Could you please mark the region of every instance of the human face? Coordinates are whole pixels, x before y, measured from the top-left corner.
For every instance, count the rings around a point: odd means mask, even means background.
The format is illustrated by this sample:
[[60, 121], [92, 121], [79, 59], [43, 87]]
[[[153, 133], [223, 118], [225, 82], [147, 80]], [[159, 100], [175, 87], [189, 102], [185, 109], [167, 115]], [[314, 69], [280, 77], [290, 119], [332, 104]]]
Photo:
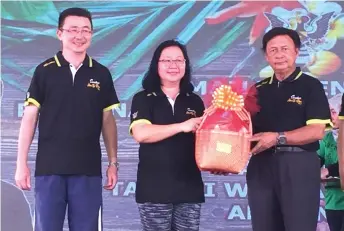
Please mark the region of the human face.
[[64, 21], [63, 27], [58, 29], [57, 34], [58, 38], [62, 41], [63, 51], [70, 51], [77, 54], [81, 54], [86, 53], [86, 51], [90, 45], [92, 37], [92, 29], [91, 24], [88, 18], [84, 17], [74, 16], [67, 16]]
[[299, 51], [295, 46], [294, 42], [293, 41], [289, 36], [285, 35], [279, 35], [270, 40], [267, 44], [265, 55], [267, 61], [274, 71], [275, 72], [280, 73], [287, 72], [294, 69], [296, 59], [299, 53]]
[[337, 112], [334, 108], [330, 108], [331, 114], [331, 118], [333, 125], [334, 128], [338, 128], [339, 126], [339, 117]]
[[185, 75], [185, 71], [186, 61], [181, 49], [179, 47], [175, 46], [164, 48], [160, 56], [158, 66], [158, 73], [161, 79], [163, 85], [174, 83], [178, 83], [179, 84], [181, 80], [184, 76]]

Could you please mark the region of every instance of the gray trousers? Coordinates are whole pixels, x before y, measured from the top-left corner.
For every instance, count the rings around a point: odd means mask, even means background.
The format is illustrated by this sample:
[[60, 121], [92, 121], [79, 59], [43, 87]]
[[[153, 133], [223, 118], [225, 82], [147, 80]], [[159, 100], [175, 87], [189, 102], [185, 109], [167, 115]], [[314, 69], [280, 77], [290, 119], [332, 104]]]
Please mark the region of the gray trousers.
[[247, 168], [247, 174], [246, 174], [248, 190], [248, 199], [251, 212], [252, 224], [253, 231], [316, 231], [320, 202], [320, 161], [316, 152], [279, 152], [277, 153], [264, 153], [258, 154], [252, 157]]
[[142, 203], [144, 204], [138, 204], [138, 206], [142, 225], [144, 231], [198, 231], [199, 229], [200, 220], [201, 204], [195, 203], [166, 204]]

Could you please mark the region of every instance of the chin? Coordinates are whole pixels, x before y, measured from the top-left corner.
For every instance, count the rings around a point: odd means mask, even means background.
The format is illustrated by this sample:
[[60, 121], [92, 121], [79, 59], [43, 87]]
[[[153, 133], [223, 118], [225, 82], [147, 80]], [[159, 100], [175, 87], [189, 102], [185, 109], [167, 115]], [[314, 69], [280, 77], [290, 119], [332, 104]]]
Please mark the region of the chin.
[[73, 52], [78, 53], [85, 53], [88, 47], [89, 46], [83, 46], [79, 47], [73, 47], [72, 50]]
[[274, 69], [275, 72], [282, 72], [287, 71], [289, 67], [286, 65], [275, 65], [273, 69]]
[[182, 77], [183, 76], [170, 76], [168, 79], [168, 81], [172, 82], [176, 82], [181, 81]]

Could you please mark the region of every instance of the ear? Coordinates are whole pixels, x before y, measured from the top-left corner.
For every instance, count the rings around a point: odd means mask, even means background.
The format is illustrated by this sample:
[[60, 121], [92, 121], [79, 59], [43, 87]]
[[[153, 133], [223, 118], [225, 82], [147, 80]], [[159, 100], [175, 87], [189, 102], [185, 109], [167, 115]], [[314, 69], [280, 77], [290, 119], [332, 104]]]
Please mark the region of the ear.
[[297, 57], [299, 54], [299, 48], [297, 48], [295, 49], [296, 55]]
[[57, 29], [56, 33], [57, 37], [61, 42], [62, 40], [62, 31], [59, 29]]
[[266, 52], [264, 52], [264, 54], [266, 61], [268, 61], [268, 57]]

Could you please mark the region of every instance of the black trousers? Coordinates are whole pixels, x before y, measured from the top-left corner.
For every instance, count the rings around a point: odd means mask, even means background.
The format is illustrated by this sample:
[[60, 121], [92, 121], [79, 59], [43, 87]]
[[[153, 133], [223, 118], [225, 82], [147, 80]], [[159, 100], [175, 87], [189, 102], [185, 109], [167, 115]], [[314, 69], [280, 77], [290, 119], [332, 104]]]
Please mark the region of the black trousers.
[[344, 231], [344, 210], [326, 210], [326, 215], [328, 224], [330, 228], [330, 231]]
[[261, 153], [252, 157], [247, 168], [247, 174], [246, 174], [248, 190], [248, 200], [251, 212], [252, 224], [253, 231], [316, 231], [320, 202], [320, 161], [316, 152], [279, 152], [277, 153]]

